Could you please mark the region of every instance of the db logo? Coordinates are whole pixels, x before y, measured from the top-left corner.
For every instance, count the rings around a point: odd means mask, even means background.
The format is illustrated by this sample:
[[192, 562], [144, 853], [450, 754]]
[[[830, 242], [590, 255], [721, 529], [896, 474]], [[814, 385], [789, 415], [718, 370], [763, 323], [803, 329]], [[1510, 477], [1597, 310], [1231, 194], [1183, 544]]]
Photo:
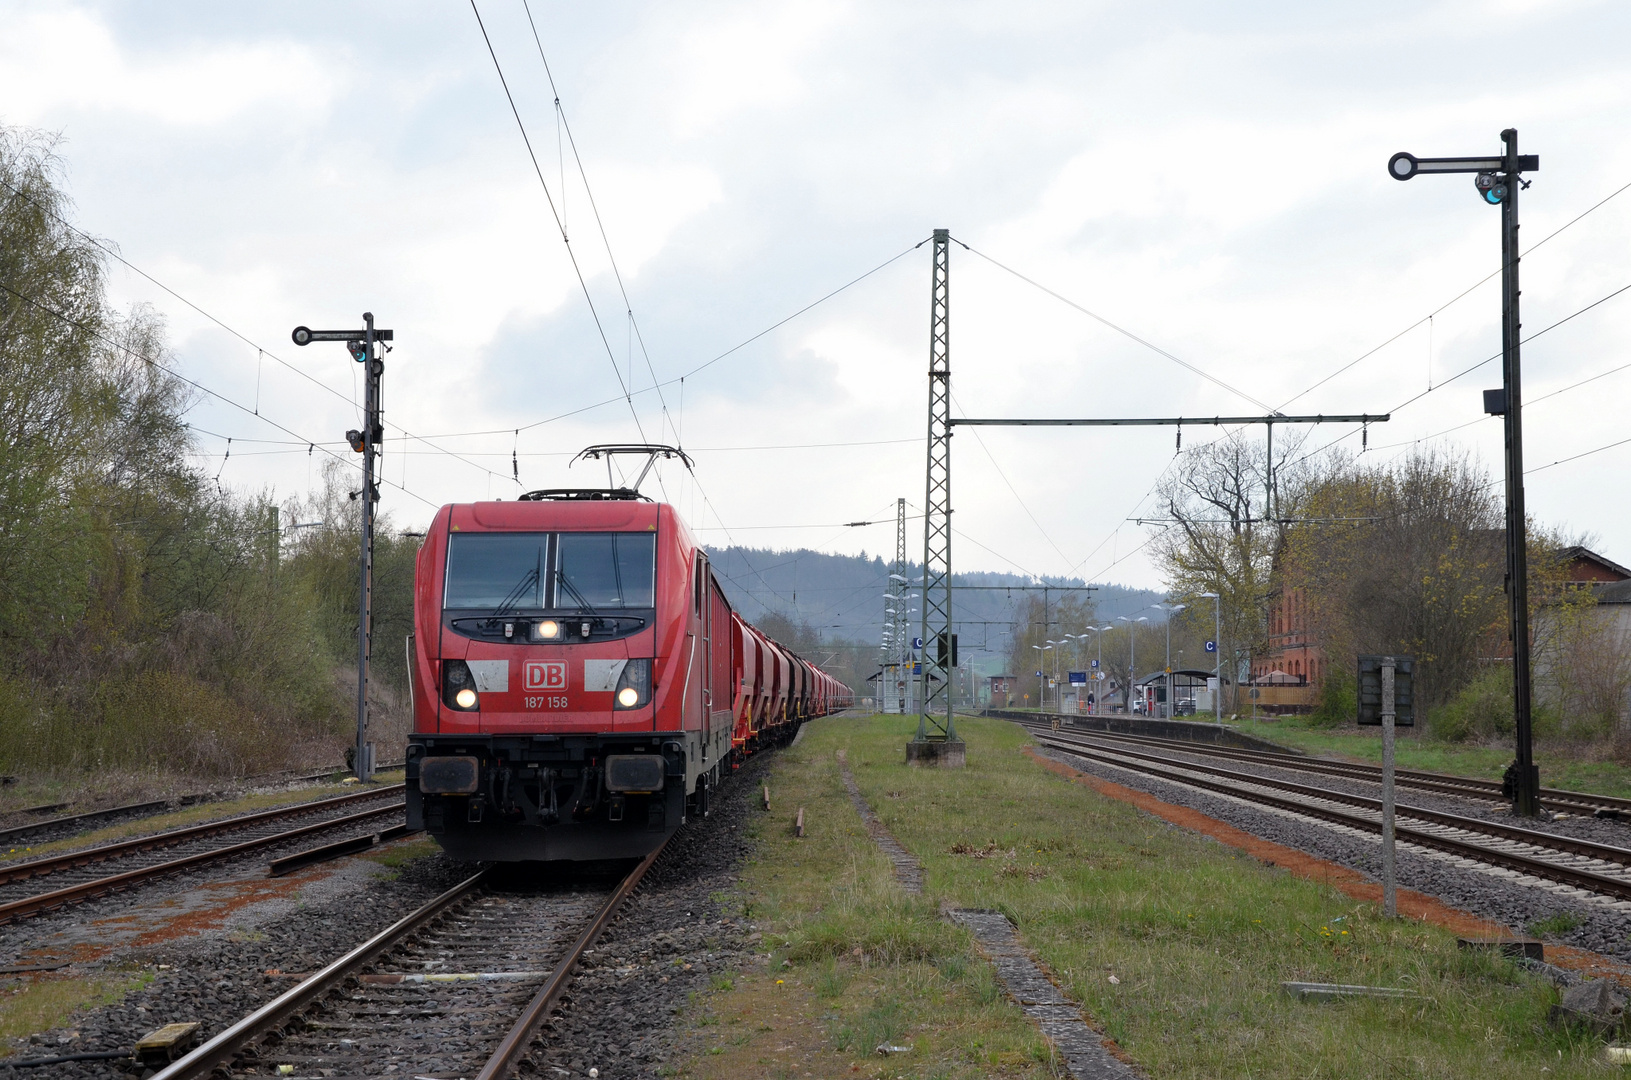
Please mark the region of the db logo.
[[567, 663], [563, 661], [552, 661], [530, 660], [524, 664], [524, 691], [563, 691], [567, 689]]

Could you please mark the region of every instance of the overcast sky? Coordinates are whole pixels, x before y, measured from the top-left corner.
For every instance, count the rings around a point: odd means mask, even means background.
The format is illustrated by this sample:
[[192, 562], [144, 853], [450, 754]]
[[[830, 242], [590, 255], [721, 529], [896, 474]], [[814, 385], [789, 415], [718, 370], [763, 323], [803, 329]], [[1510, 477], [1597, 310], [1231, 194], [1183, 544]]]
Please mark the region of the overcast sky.
[[[1500, 383], [1498, 362], [1417, 397], [1500, 348], [1496, 280], [1443, 307], [1499, 267], [1499, 211], [1481, 203], [1468, 176], [1389, 179], [1388, 156], [1492, 154], [1509, 125], [1543, 164], [1521, 202], [1527, 248], [1631, 182], [1631, 7], [1564, 0], [1410, 3], [572, 3], [532, 0], [532, 16], [629, 301], [620, 292], [520, 0], [484, 0], [480, 11], [599, 316], [598, 329], [469, 3], [79, 4], [0, 1], [0, 122], [57, 132], [80, 224], [252, 346], [122, 266], [113, 269], [116, 300], [149, 303], [167, 318], [179, 371], [246, 408], [205, 397], [192, 412], [205, 467], [235, 489], [297, 495], [320, 478], [323, 445], [348, 456], [341, 433], [357, 425], [358, 371], [339, 346], [293, 347], [292, 326], [355, 327], [366, 309], [397, 336], [387, 367], [386, 507], [400, 526], [423, 524], [438, 505], [605, 479], [569, 457], [591, 442], [681, 441], [697, 458], [695, 480], [667, 467], [661, 488], [709, 543], [892, 552], [894, 500], [923, 501], [930, 246], [916, 246], [940, 226], [973, 249], [952, 252], [953, 395], [962, 416], [1383, 412], [1412, 401], [1369, 435], [1370, 454], [1390, 458], [1436, 432], [1500, 470], [1499, 422], [1482, 418], [1480, 391]], [[1174, 455], [1172, 429], [963, 430], [954, 446], [955, 564], [1159, 587], [1136, 517]], [[1540, 396], [1631, 362], [1631, 292], [1542, 336], [1524, 349], [1529, 508], [1542, 522], [1594, 536], [1606, 556], [1631, 563], [1631, 505], [1622, 485], [1631, 445], [1540, 468], [1624, 439], [1629, 369], [1547, 399]], [[1533, 333], [1631, 283], [1631, 191], [1576, 222], [1523, 261], [1525, 331]], [[1207, 372], [1212, 383], [998, 268], [984, 254]], [[893, 257], [879, 272], [699, 371], [694, 370]], [[1326, 425], [1311, 441], [1360, 448], [1356, 429]]]

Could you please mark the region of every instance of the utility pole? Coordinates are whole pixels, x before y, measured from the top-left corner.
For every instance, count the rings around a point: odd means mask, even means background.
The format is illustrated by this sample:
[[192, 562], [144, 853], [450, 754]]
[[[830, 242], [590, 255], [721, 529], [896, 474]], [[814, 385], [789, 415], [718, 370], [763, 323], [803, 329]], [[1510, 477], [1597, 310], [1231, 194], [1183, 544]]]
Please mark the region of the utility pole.
[[376, 329], [372, 312], [363, 313], [364, 329], [347, 331], [315, 331], [301, 325], [291, 333], [295, 345], [304, 346], [316, 341], [343, 341], [353, 359], [365, 367], [364, 429], [347, 431], [346, 436], [353, 450], [363, 455], [363, 486], [357, 497], [361, 498], [360, 519], [358, 666], [356, 737], [352, 761], [354, 774], [362, 781], [372, 780], [374, 749], [368, 738], [368, 707], [367, 698], [372, 629], [372, 576], [375, 520], [379, 495], [374, 469], [383, 437], [382, 414], [382, 379], [385, 365], [377, 350], [395, 337], [390, 329]]
[[955, 636], [952, 632], [951, 521], [951, 427], [949, 296], [949, 229], [939, 228], [933, 233], [926, 478], [921, 604], [922, 678], [918, 732], [907, 748], [907, 762], [962, 768], [966, 761], [966, 748], [955, 732], [950, 676], [958, 661]]
[[1501, 207], [1503, 387], [1484, 392], [1485, 412], [1504, 417], [1506, 512], [1506, 581], [1513, 662], [1516, 741], [1515, 760], [1507, 773], [1506, 791], [1512, 796], [1516, 814], [1533, 816], [1539, 813], [1539, 773], [1533, 759], [1531, 665], [1528, 619], [1525, 503], [1523, 481], [1519, 293], [1518, 193], [1529, 184], [1521, 174], [1539, 170], [1538, 155], [1519, 155], [1516, 129], [1508, 128], [1500, 133], [1504, 151], [1497, 157], [1418, 158], [1404, 151], [1393, 156], [1388, 163], [1389, 174], [1403, 182], [1420, 173], [1475, 173], [1475, 188], [1487, 203]]

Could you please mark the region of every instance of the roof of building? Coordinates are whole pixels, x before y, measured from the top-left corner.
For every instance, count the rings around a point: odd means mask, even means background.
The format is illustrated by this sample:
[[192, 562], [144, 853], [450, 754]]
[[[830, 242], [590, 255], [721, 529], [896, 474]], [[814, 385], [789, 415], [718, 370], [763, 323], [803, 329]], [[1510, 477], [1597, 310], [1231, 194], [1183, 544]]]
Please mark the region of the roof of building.
[[1631, 580], [1631, 569], [1621, 565], [1583, 546], [1575, 545], [1563, 549], [1559, 554], [1566, 563], [1583, 562], [1596, 568], [1599, 573], [1606, 573], [1615, 581]]
[[1631, 580], [1618, 581], [1595, 584], [1592, 590], [1596, 602], [1600, 604], [1631, 604]]
[[[1173, 677], [1182, 677], [1193, 679], [1209, 680], [1217, 676], [1211, 670], [1187, 669], [1174, 669], [1172, 673]], [[1165, 671], [1155, 671], [1136, 680], [1137, 684], [1142, 685], [1160, 681], [1165, 677]], [[1225, 682], [1229, 681], [1226, 676]]]

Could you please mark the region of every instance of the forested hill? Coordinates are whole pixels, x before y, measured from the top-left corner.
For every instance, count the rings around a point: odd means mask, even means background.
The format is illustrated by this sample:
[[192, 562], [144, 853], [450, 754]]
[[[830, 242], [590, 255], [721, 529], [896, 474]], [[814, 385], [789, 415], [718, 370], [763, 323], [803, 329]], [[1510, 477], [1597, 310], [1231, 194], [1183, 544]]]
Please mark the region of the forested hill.
[[[779, 551], [732, 546], [708, 551], [732, 604], [750, 621], [759, 622], [771, 612], [820, 632], [822, 638], [877, 642], [883, 617], [883, 599], [890, 569], [885, 559], [876, 555], [846, 556], [801, 549]], [[1016, 573], [957, 573], [956, 585], [994, 587], [977, 591], [958, 591], [953, 598], [961, 649], [972, 654], [1005, 652], [1006, 642], [1001, 633], [1016, 619], [1016, 603], [1026, 595], [1020, 588], [1036, 583]], [[1143, 609], [1163, 598], [1159, 592], [1102, 584], [1091, 594], [1097, 618], [1106, 619]], [[915, 593], [921, 580], [921, 565], [912, 563], [906, 574]], [[1073, 579], [1049, 579], [1049, 586], [1081, 586], [1086, 583]], [[1062, 596], [1083, 597], [1081, 593], [1050, 592], [1050, 602], [1057, 603]]]

